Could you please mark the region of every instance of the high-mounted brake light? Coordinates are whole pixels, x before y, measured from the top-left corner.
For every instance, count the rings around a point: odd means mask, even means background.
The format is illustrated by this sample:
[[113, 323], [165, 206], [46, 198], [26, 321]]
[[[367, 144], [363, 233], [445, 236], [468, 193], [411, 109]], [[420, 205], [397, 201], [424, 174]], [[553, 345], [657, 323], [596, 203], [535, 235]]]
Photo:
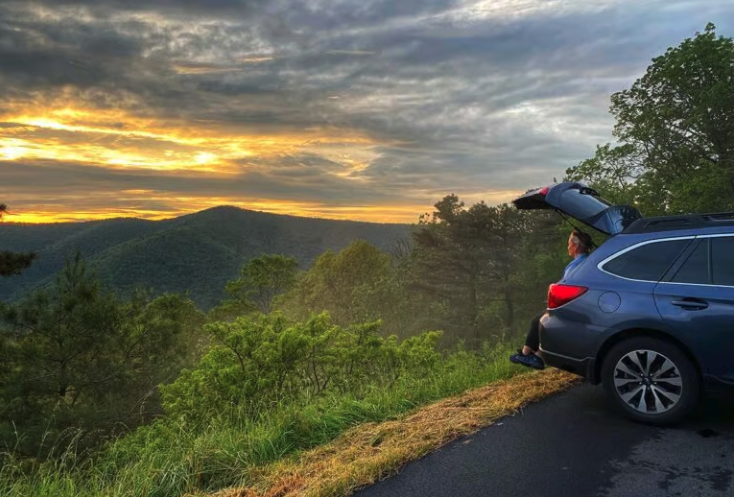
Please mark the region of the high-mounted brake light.
[[588, 291], [587, 287], [554, 283], [549, 286], [548, 295], [548, 309], [555, 309], [568, 303], [579, 297]]

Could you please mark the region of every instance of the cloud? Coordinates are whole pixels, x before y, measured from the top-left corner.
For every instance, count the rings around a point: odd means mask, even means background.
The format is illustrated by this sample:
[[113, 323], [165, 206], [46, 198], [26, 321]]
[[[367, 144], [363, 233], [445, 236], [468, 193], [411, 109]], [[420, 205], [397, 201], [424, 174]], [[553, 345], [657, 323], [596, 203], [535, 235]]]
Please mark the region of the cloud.
[[346, 177], [323, 172], [341, 171], [342, 166], [316, 157], [284, 157], [270, 165], [264, 162], [251, 163], [238, 174], [226, 176], [204, 172], [190, 171], [186, 173], [132, 168], [114, 169], [53, 161], [0, 161], [0, 194], [18, 216], [8, 221], [27, 222], [41, 220], [36, 217], [40, 212], [48, 220], [87, 219], [97, 217], [116, 217], [122, 213], [154, 219], [167, 217], [224, 204], [283, 213], [338, 218], [345, 214], [354, 219], [373, 220], [376, 215], [382, 220], [396, 222], [416, 220], [422, 204], [419, 199], [409, 196], [397, 199], [394, 191], [374, 188], [355, 188]]
[[182, 14], [201, 16], [206, 15], [220, 16], [225, 15], [245, 15], [268, 3], [264, 0], [157, 0], [153, 2], [142, 0], [1, 0], [0, 5], [17, 6], [21, 4], [25, 7], [39, 8], [62, 9], [73, 11], [82, 11], [100, 15], [104, 15], [110, 12], [156, 12], [169, 15]]
[[[501, 0], [357, 1], [168, 0], [0, 1], [0, 173], [4, 195], [15, 195], [29, 209], [50, 191], [56, 199], [75, 198], [68, 208], [83, 210], [85, 199], [141, 197], [128, 192], [156, 192], [143, 213], [183, 208], [181, 198], [216, 201], [258, 198], [269, 205], [317, 205], [318, 212], [384, 216], [388, 206], [414, 206], [422, 212], [448, 192], [459, 192], [464, 198], [500, 202], [534, 185], [562, 176], [565, 169], [592, 155], [596, 144], [611, 141], [610, 94], [629, 86], [655, 57], [714, 20], [722, 34], [730, 36], [734, 26], [734, 6], [724, 0], [635, 2], [631, 0], [581, 1]], [[401, 211], [404, 220], [413, 221], [416, 215]], [[95, 202], [94, 213], [105, 207]]]

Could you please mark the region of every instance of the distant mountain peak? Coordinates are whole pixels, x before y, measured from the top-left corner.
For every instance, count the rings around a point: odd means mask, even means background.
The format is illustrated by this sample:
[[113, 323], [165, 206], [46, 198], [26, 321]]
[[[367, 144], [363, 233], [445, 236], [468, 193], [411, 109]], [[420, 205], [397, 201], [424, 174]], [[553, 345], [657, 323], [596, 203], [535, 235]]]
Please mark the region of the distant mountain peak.
[[153, 221], [136, 218], [120, 218], [87, 222], [16, 226], [0, 225], [0, 249], [15, 251], [37, 251], [40, 259], [21, 275], [0, 281], [0, 300], [11, 301], [52, 280], [62, 268], [66, 258], [79, 250], [88, 262], [93, 263], [103, 283], [124, 292], [138, 286], [150, 288], [157, 292], [189, 293], [202, 309], [209, 309], [223, 299], [225, 284], [239, 275], [242, 265], [255, 257], [270, 253], [294, 256], [305, 269], [326, 250], [339, 251], [358, 239], [365, 240], [387, 251], [397, 238], [409, 236], [409, 225], [385, 224], [279, 214], [245, 209], [230, 205], [220, 205], [200, 211], [165, 220]]

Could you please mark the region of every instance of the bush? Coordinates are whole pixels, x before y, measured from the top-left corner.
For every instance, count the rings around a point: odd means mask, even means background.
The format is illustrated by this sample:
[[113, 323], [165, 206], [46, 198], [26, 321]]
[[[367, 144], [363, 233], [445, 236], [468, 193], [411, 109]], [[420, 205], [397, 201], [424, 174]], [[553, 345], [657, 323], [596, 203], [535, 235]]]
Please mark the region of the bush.
[[184, 370], [178, 380], [167, 386], [161, 386], [164, 409], [168, 415], [195, 424], [208, 422], [214, 412], [221, 416], [233, 412], [253, 418], [259, 413], [286, 404], [300, 403], [307, 399], [331, 393], [350, 394], [360, 397], [371, 387], [385, 388], [404, 377], [427, 374], [441, 357], [435, 349], [441, 332], [427, 332], [398, 344], [396, 337], [383, 338], [379, 335], [380, 321], [344, 328], [334, 325], [327, 313], [313, 315], [304, 323], [291, 321], [279, 313], [252, 318], [242, 317], [231, 323], [218, 322], [204, 326], [218, 345], [211, 349], [195, 370]]

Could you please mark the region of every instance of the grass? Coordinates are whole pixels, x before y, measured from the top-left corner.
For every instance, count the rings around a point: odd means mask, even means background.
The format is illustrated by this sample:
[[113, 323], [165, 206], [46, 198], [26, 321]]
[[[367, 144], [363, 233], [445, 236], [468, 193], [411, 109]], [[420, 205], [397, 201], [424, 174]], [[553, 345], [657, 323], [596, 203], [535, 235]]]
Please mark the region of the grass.
[[315, 399], [303, 404], [277, 406], [254, 420], [243, 416], [221, 416], [214, 412], [206, 427], [193, 427], [180, 420], [169, 418], [139, 429], [114, 443], [83, 467], [74, 465], [72, 453], [63, 464], [47, 463], [39, 471], [25, 475], [16, 471], [11, 460], [0, 472], [0, 496], [149, 496], [202, 495], [239, 496], [346, 495], [355, 488], [370, 483], [447, 442], [515, 411], [527, 403], [570, 386], [574, 381], [571, 376], [554, 371], [536, 374], [509, 363], [506, 350], [498, 349], [485, 355], [458, 354], [440, 365], [431, 376], [403, 380], [388, 389], [368, 388], [358, 396], [332, 396]]
[[227, 489], [210, 495], [210, 497], [280, 497], [303, 496], [338, 497], [349, 495], [360, 487], [372, 484], [381, 478], [393, 474], [407, 462], [417, 459], [455, 439], [489, 425], [498, 418], [512, 414], [527, 404], [568, 388], [578, 381], [577, 377], [557, 370], [536, 374], [524, 374], [435, 403], [400, 418], [379, 423], [367, 423], [351, 429], [329, 444], [262, 468], [257, 477], [248, 487]]

